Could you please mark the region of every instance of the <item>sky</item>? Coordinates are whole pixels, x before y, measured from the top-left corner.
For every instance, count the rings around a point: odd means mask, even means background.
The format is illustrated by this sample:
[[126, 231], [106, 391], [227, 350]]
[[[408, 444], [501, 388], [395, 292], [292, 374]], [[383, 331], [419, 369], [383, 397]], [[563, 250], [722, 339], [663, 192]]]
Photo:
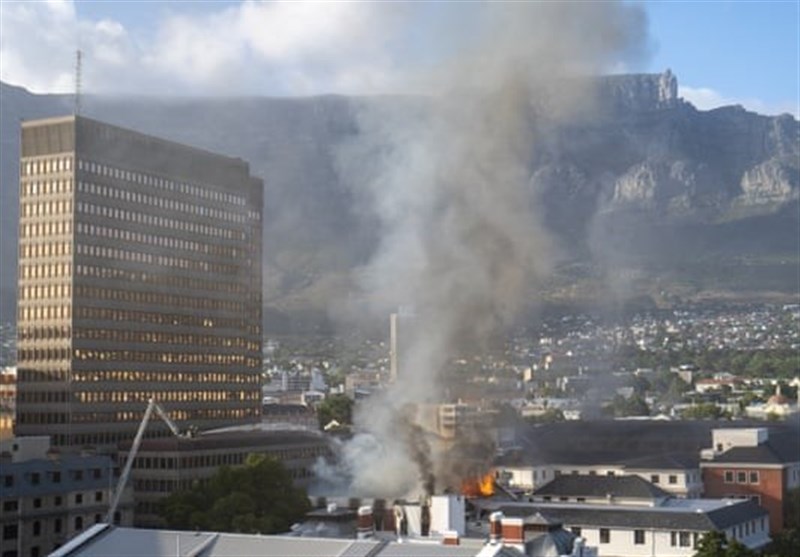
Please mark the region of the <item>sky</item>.
[[[418, 92], [409, 76], [420, 70], [433, 70], [470, 43], [470, 37], [481, 28], [481, 3], [463, 1], [415, 2], [277, 2], [194, 0], [164, 1], [0, 0], [0, 80], [40, 93], [74, 91], [75, 49], [83, 52], [82, 87], [89, 93], [125, 94], [297, 96], [328, 93], [361, 94]], [[702, 109], [735, 103], [765, 114], [800, 113], [800, 0], [772, 1], [675, 1], [625, 2], [645, 12], [647, 34], [638, 53], [628, 53], [604, 70], [608, 72], [660, 72], [669, 67], [678, 77], [680, 95]]]

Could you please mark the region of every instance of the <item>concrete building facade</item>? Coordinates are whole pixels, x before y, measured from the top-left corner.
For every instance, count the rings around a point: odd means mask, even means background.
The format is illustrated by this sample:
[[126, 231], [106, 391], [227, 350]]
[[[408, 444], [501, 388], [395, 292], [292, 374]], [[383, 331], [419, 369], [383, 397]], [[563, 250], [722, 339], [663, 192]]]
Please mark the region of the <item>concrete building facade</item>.
[[[50, 450], [49, 441], [45, 436], [5, 440], [0, 446], [0, 552], [3, 557], [37, 557], [47, 555], [93, 524], [105, 521], [116, 483], [118, 470], [112, 458], [104, 455], [62, 455], [57, 451]], [[114, 517], [114, 523], [128, 526], [133, 523], [133, 505], [132, 490], [126, 489]]]
[[[168, 438], [144, 440], [134, 461], [131, 476], [135, 501], [135, 522], [137, 526], [152, 527], [164, 526], [158, 515], [158, 502], [175, 491], [190, 488], [197, 483], [206, 481], [222, 466], [242, 466], [250, 454], [263, 454], [279, 460], [287, 470], [295, 486], [307, 488], [315, 477], [313, 469], [317, 459], [331, 455], [326, 438], [319, 433], [297, 430], [276, 431], [254, 426], [245, 426], [241, 428], [228, 428], [215, 432], [209, 432], [193, 438]], [[127, 459], [129, 447], [123, 446], [120, 456], [121, 465]]]
[[[55, 446], [78, 448], [87, 445], [110, 448], [134, 435], [150, 397], [155, 397], [183, 427], [208, 428], [259, 421], [261, 410], [261, 287], [262, 181], [251, 176], [246, 162], [226, 157], [77, 116], [23, 122], [21, 134], [19, 267], [18, 276], [18, 366], [17, 435], [51, 435]], [[168, 435], [165, 426], [154, 423], [147, 435]]]

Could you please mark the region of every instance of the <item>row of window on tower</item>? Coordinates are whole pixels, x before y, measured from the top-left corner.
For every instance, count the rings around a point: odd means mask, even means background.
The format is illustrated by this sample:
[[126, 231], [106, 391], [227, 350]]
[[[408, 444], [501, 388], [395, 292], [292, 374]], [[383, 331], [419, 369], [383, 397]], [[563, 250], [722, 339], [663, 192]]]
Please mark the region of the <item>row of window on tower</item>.
[[241, 229], [231, 229], [214, 226], [191, 220], [180, 219], [173, 216], [163, 216], [104, 205], [81, 201], [76, 204], [77, 213], [94, 217], [103, 217], [117, 221], [124, 221], [152, 227], [159, 227], [167, 230], [187, 232], [193, 234], [201, 234], [207, 236], [229, 240], [247, 240], [247, 233]]
[[248, 215], [242, 212], [234, 212], [166, 197], [162, 194], [150, 195], [127, 187], [123, 188], [83, 181], [78, 181], [78, 192], [100, 197], [104, 197], [130, 203], [145, 205], [164, 210], [180, 212], [197, 217], [206, 217], [241, 224], [247, 222]]
[[225, 281], [213, 280], [205, 280], [205, 279], [174, 274], [168, 274], [149, 271], [112, 267], [105, 267], [78, 265], [78, 275], [87, 276], [142, 284], [175, 288], [227, 293], [248, 293], [248, 299], [254, 302], [258, 298], [250, 298], [251, 295], [258, 296], [258, 291], [251, 290], [248, 285], [231, 278]]
[[162, 267], [169, 267], [196, 272], [210, 272], [218, 274], [235, 275], [239, 273], [241, 267], [237, 265], [214, 263], [199, 260], [152, 253], [145, 251], [137, 251], [106, 246], [78, 244], [76, 248], [77, 255], [83, 255], [95, 258], [111, 259], [121, 261], [129, 261], [142, 264], [155, 265]]
[[147, 232], [132, 230], [109, 226], [105, 226], [79, 222], [76, 226], [77, 232], [84, 235], [101, 237], [165, 248], [188, 251], [195, 255], [209, 255], [228, 258], [235, 260], [245, 254], [245, 250], [232, 246], [198, 242], [178, 237], [152, 234]]
[[[168, 326], [193, 327], [216, 327], [220, 329], [230, 329], [242, 331], [254, 335], [261, 335], [260, 325], [254, 325], [252, 319], [215, 317], [212, 321], [206, 317], [192, 314], [166, 313], [83, 306], [76, 306], [75, 311], [75, 318], [79, 319], [145, 323]], [[252, 311], [260, 311], [256, 309]]]
[[[76, 297], [87, 298], [94, 300], [109, 300], [139, 304], [159, 305], [163, 307], [184, 308], [190, 308], [196, 310], [223, 311], [241, 313], [246, 310], [246, 303], [238, 301], [223, 300], [200, 296], [183, 296], [175, 294], [164, 294], [156, 292], [106, 288], [84, 285], [76, 285], [75, 290]], [[213, 322], [208, 326], [213, 326]]]
[[72, 170], [72, 155], [57, 155], [24, 160], [21, 165], [20, 170], [22, 177], [27, 176], [65, 172]]
[[242, 196], [222, 191], [209, 187], [177, 180], [152, 174], [118, 168], [104, 163], [78, 159], [78, 170], [84, 171], [98, 175], [147, 186], [163, 191], [172, 192], [183, 195], [189, 195], [201, 199], [238, 206], [246, 206], [246, 199]]

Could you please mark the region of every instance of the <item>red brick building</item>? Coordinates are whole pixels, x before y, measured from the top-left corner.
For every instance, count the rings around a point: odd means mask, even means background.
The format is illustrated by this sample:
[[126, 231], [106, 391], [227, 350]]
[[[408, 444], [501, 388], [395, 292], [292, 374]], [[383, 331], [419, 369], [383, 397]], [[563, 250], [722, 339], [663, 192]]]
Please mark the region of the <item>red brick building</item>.
[[794, 428], [743, 428], [739, 429], [715, 429], [712, 434], [713, 448], [703, 451], [703, 459], [700, 464], [706, 497], [717, 497], [752, 498], [768, 511], [770, 516], [771, 533], [780, 532], [784, 527], [784, 503], [789, 490], [800, 487], [800, 438]]

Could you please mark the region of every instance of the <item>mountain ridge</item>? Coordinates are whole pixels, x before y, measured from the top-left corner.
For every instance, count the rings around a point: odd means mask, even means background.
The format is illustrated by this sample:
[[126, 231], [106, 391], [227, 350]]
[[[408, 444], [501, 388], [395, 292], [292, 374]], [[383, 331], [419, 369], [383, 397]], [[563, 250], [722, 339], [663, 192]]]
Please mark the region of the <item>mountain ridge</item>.
[[[628, 76], [607, 76], [597, 81], [596, 102], [590, 111], [554, 129], [543, 124], [530, 172], [529, 195], [542, 205], [545, 224], [560, 245], [563, 261], [580, 261], [594, 267], [611, 268], [621, 260], [644, 266], [651, 260], [669, 262], [674, 246], [660, 246], [665, 235], [685, 244], [685, 231], [692, 230], [692, 249], [737, 253], [737, 243], [752, 251], [790, 253], [800, 250], [796, 236], [800, 190], [800, 124], [790, 115], [764, 116], [731, 106], [702, 112], [677, 96], [677, 79], [669, 72]], [[89, 95], [81, 99], [87, 116], [249, 161], [252, 173], [265, 180], [265, 313], [289, 322], [296, 314], [323, 315], [331, 301], [355, 292], [353, 276], [375, 250], [379, 223], [338, 173], [337, 155], [342, 145], [360, 134], [357, 114], [364, 106], [381, 103], [412, 115], [427, 111], [425, 97], [349, 97], [338, 95], [296, 98], [205, 98], [101, 97]], [[14, 320], [18, 195], [18, 121], [70, 113], [73, 104], [71, 95], [37, 95], [0, 82], [0, 140], [2, 144], [0, 255], [0, 321]], [[719, 229], [744, 231], [719, 237]]]

